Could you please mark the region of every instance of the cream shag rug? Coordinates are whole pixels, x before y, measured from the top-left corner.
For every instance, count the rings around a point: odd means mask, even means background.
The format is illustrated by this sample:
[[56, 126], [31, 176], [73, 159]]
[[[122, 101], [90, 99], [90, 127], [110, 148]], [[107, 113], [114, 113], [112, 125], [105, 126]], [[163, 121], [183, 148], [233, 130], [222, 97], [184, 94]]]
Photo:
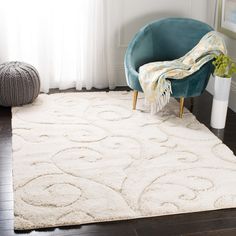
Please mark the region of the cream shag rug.
[[230, 150], [190, 113], [185, 109], [184, 119], [177, 118], [178, 110], [178, 104], [173, 98], [162, 113], [153, 116], [140, 110], [131, 111], [132, 94], [127, 92], [111, 92], [109, 93], [74, 93], [47, 95], [40, 95], [36, 102], [31, 105], [12, 109], [13, 113], [12, 125], [13, 131], [13, 156], [15, 229], [29, 229], [90, 223], [138, 218], [180, 213], [193, 212], [236, 207], [236, 158]]

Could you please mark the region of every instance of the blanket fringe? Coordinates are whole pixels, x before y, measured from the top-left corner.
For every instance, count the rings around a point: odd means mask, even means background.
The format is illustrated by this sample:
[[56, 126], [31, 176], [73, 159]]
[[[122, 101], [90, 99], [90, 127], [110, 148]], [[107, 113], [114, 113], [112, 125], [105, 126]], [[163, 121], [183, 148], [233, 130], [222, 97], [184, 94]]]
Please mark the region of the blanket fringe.
[[[169, 102], [172, 92], [171, 82], [167, 80], [165, 80], [161, 83], [165, 85], [164, 88], [160, 86], [159, 85], [159, 89], [158, 87], [159, 92], [157, 96], [155, 101], [153, 102], [148, 101], [145, 96], [145, 107], [150, 111], [152, 115], [154, 115], [163, 109]], [[161, 87], [161, 92], [160, 90]]]

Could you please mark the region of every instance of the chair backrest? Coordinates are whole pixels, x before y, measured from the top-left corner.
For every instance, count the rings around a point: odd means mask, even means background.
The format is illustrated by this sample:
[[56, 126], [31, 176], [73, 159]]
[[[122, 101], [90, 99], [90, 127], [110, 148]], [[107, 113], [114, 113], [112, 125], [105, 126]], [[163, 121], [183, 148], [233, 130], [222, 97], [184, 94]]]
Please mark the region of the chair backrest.
[[183, 56], [195, 46], [205, 34], [213, 30], [214, 29], [205, 23], [193, 19], [181, 18], [169, 18], [163, 19], [150, 23], [147, 27], [151, 30], [152, 34], [154, 53], [154, 60], [163, 61], [167, 60], [171, 60], [179, 58]]

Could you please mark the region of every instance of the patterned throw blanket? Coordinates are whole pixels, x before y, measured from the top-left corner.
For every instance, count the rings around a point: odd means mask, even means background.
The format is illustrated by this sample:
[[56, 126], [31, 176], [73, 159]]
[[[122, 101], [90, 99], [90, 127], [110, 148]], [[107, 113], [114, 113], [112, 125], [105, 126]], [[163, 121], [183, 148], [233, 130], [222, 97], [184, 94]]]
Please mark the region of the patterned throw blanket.
[[159, 111], [169, 102], [170, 96], [172, 92], [171, 86], [171, 82], [166, 78], [173, 79], [182, 79], [194, 73], [202, 67], [206, 63], [213, 59], [215, 55], [223, 54], [227, 53], [226, 47], [224, 41], [217, 32], [213, 31], [207, 33], [193, 49], [184, 56], [176, 60], [171, 61], [157, 62], [146, 64], [140, 67], [139, 72], [139, 80], [145, 96], [146, 102], [150, 107], [152, 113], [155, 113]]

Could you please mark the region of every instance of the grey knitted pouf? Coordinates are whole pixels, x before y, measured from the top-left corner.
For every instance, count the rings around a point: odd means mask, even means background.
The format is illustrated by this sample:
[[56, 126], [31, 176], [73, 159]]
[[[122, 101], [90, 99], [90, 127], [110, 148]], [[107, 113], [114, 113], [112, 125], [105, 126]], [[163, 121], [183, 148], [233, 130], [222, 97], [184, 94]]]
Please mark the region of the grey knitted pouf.
[[36, 69], [32, 66], [26, 63], [22, 62], [8, 62], [0, 65], [0, 105], [8, 107], [11, 106], [19, 106], [27, 104], [32, 102], [36, 99], [39, 94], [40, 90], [40, 82], [39, 75]]

